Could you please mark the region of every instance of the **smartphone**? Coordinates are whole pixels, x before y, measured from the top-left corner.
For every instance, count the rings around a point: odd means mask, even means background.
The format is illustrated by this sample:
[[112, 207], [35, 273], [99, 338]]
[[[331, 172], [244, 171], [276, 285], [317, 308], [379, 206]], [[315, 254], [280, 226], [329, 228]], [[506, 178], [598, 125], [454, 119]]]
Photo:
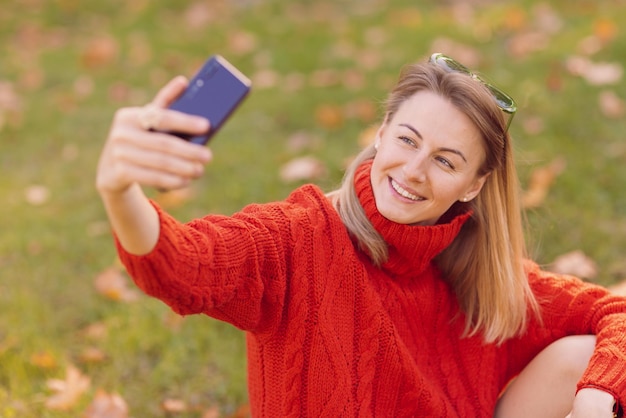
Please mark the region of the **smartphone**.
[[171, 133], [193, 143], [205, 145], [221, 127], [228, 118], [249, 93], [251, 86], [251, 81], [239, 70], [220, 55], [214, 55], [208, 59], [197, 73], [191, 80], [188, 87], [168, 108], [189, 114], [202, 116], [210, 121], [210, 130], [206, 135], [197, 136], [175, 132]]

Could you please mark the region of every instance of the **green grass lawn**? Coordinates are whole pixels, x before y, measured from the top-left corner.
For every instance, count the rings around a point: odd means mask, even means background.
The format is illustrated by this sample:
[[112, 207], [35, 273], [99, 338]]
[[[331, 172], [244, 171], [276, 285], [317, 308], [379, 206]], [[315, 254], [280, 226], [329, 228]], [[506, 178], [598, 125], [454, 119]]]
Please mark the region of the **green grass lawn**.
[[[566, 161], [565, 170], [556, 178], [541, 206], [528, 211], [533, 257], [545, 265], [564, 253], [580, 249], [598, 264], [598, 282], [609, 286], [626, 278], [626, 152], [624, 103], [626, 91], [623, 75], [610, 83], [613, 71], [622, 67], [626, 53], [626, 2], [581, 0], [548, 2], [363, 0], [280, 1], [276, 0], [206, 1], [121, 1], [95, 2], [28, 0], [0, 12], [0, 201], [0, 417], [79, 417], [92, 402], [99, 389], [122, 396], [134, 417], [198, 417], [216, 407], [222, 416], [232, 416], [247, 402], [245, 384], [245, 339], [239, 331], [204, 316], [177, 320], [162, 303], [143, 296], [132, 302], [112, 300], [96, 290], [95, 277], [115, 263], [115, 252], [94, 184], [95, 166], [115, 108], [146, 103], [163, 83], [177, 74], [189, 75], [212, 53], [221, 53], [255, 81], [252, 94], [211, 145], [216, 159], [193, 188], [193, 197], [171, 208], [181, 221], [210, 212], [231, 213], [247, 203], [283, 199], [297, 184], [282, 182], [278, 168], [298, 156], [313, 156], [325, 164], [326, 173], [315, 181], [327, 190], [338, 184], [346, 161], [359, 150], [359, 135], [380, 119], [380, 104], [403, 64], [423, 59], [436, 50], [450, 54], [483, 73], [518, 100], [519, 110], [511, 128], [518, 151], [520, 175], [525, 186], [533, 170], [561, 157]], [[90, 381], [89, 389], [63, 412], [47, 408], [49, 379], [64, 379], [67, 365], [75, 365]], [[616, 67], [582, 67], [580, 75], [572, 70], [573, 56]], [[607, 95], [616, 99], [613, 110], [603, 110], [599, 99]], [[175, 413], [168, 400], [183, 401], [182, 412]], [[96, 359], [84, 355], [91, 348], [104, 356]], [[595, 74], [599, 83], [584, 79]], [[96, 336], [86, 330], [100, 329]]]

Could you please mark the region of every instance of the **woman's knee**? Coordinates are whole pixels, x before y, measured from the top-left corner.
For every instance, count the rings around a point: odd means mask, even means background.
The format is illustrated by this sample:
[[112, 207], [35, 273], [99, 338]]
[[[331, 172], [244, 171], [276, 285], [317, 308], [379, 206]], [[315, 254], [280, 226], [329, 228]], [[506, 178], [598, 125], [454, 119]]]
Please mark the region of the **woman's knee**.
[[570, 336], [564, 337], [556, 341], [544, 349], [538, 356], [546, 356], [544, 364], [566, 379], [572, 379], [579, 380], [586, 369], [595, 348], [596, 338], [592, 335], [583, 335], [581, 336]]

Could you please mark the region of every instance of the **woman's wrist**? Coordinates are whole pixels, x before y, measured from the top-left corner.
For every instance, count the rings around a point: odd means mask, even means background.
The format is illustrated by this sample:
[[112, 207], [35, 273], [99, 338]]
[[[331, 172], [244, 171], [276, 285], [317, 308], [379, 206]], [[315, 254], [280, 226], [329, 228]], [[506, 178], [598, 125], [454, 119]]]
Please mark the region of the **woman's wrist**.
[[574, 413], [584, 411], [585, 415], [583, 416], [597, 416], [616, 417], [617, 410], [616, 405], [616, 400], [612, 394], [601, 389], [586, 387], [588, 388], [583, 388], [578, 391], [574, 400], [573, 409]]

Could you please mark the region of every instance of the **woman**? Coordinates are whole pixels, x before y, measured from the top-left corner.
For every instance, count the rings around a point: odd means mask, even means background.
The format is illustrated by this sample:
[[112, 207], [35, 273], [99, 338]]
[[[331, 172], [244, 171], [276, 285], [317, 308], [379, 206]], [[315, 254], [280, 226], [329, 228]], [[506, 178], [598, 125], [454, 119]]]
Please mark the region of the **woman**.
[[97, 186], [112, 224], [121, 258], [137, 285], [150, 295], [160, 298], [180, 314], [203, 313], [245, 329], [248, 340], [249, 393], [253, 416], [512, 417], [612, 417], [626, 394], [626, 300], [577, 279], [544, 272], [525, 258], [517, 183], [508, 125], [515, 110], [514, 101], [449, 58], [435, 53], [427, 64], [408, 65], [388, 99], [385, 118], [372, 145], [362, 152], [347, 172], [341, 189], [326, 195], [312, 184], [298, 188], [285, 201], [247, 207], [231, 217], [210, 215], [182, 225], [144, 196], [140, 186], [171, 188], [183, 186], [202, 174], [203, 166], [212, 158], [209, 150], [157, 131], [202, 133], [209, 129], [208, 121], [164, 109], [187, 86], [184, 79], [176, 78], [161, 90], [149, 107], [121, 109], [116, 115], [98, 167]]

